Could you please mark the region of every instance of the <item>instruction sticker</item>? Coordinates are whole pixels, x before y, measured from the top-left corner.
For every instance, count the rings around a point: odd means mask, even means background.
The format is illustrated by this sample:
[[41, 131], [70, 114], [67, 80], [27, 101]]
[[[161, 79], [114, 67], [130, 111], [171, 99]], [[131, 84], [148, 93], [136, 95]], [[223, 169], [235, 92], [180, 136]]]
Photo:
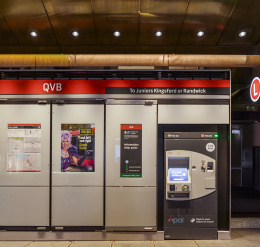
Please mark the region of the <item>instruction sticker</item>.
[[41, 124], [8, 124], [8, 163], [7, 172], [41, 172]]
[[209, 152], [213, 152], [215, 149], [215, 144], [211, 143], [208, 143], [206, 146], [206, 150]]

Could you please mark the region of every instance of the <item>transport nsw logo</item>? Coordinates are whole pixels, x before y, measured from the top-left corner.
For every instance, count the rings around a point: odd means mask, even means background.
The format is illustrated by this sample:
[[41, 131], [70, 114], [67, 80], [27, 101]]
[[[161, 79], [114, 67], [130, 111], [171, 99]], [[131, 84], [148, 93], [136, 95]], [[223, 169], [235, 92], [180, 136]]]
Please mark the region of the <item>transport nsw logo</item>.
[[260, 79], [257, 77], [255, 77], [252, 81], [250, 89], [250, 96], [252, 101], [254, 102], [258, 101], [258, 100], [260, 96]]

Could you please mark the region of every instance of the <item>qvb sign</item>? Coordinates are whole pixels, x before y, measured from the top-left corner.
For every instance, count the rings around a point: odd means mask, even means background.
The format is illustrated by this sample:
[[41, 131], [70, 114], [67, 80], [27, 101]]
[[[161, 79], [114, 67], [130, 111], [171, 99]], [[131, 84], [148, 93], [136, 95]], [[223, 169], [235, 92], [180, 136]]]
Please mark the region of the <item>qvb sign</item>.
[[258, 100], [260, 96], [260, 79], [257, 77], [255, 77], [252, 81], [250, 89], [250, 96], [252, 101], [254, 102], [258, 101]]

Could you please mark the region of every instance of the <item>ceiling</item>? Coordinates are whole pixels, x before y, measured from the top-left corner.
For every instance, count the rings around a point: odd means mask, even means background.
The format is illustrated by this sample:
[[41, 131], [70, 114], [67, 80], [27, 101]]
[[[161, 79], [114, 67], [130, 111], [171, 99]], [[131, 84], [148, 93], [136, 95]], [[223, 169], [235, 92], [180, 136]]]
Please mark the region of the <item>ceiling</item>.
[[[0, 54], [142, 54], [173, 54], [260, 54], [260, 0], [255, 0], [0, 0]], [[204, 31], [205, 35], [201, 37], [196, 36], [198, 31]], [[72, 36], [73, 31], [79, 31], [79, 37]], [[121, 34], [118, 38], [112, 34], [118, 30]], [[163, 32], [161, 37], [154, 36], [157, 31]], [[247, 32], [247, 36], [239, 37], [241, 31]], [[30, 36], [31, 31], [37, 32], [37, 37]]]

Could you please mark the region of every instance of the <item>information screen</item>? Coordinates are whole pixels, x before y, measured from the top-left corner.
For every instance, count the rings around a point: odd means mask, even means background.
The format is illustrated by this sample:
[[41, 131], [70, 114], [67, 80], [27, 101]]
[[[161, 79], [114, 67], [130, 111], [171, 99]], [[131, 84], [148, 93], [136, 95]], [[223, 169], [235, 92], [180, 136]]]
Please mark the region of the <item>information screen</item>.
[[169, 168], [169, 177], [170, 181], [188, 181], [188, 169], [186, 168]]

